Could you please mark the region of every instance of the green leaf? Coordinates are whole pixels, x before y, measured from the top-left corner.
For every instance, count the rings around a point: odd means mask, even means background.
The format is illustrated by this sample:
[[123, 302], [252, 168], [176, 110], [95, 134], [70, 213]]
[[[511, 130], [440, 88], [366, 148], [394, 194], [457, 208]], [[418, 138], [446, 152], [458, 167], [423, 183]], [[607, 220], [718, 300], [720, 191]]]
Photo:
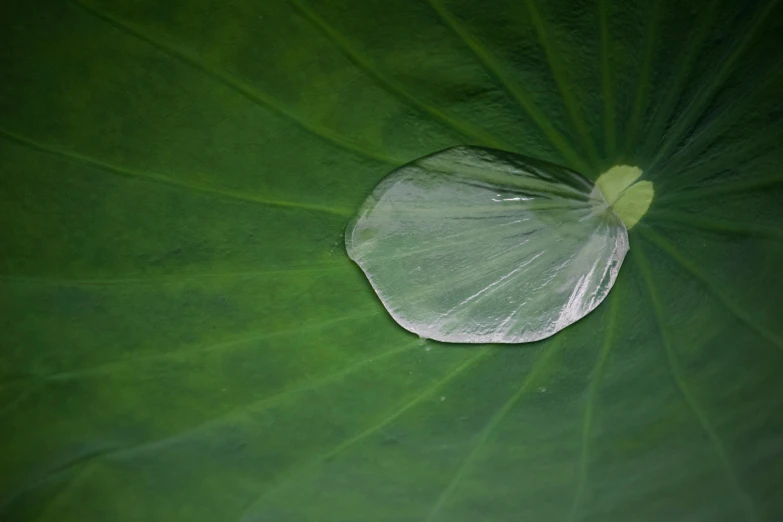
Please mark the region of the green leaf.
[[383, 179], [364, 203], [346, 232], [346, 247], [349, 257], [361, 266], [387, 310], [400, 325], [423, 338], [446, 342], [505, 343], [532, 342], [547, 338], [585, 316], [603, 301], [614, 283], [629, 246], [626, 227], [592, 183], [571, 170], [500, 151], [474, 147], [457, 147], [409, 163]]
[[[125, 521], [538, 521], [544, 522], [775, 521], [783, 518], [780, 459], [783, 453], [783, 323], [778, 302], [783, 288], [781, 137], [783, 7], [773, 0], [754, 1], [462, 0], [75, 1], [7, 0], [0, 7], [0, 517], [15, 522]], [[344, 227], [381, 178], [414, 159], [459, 145], [490, 147], [565, 166], [593, 181], [616, 164], [638, 167], [654, 189], [652, 204], [629, 233], [630, 250], [605, 304], [547, 340], [513, 347], [454, 345], [420, 340], [390, 319], [364, 276], [344, 252]]]

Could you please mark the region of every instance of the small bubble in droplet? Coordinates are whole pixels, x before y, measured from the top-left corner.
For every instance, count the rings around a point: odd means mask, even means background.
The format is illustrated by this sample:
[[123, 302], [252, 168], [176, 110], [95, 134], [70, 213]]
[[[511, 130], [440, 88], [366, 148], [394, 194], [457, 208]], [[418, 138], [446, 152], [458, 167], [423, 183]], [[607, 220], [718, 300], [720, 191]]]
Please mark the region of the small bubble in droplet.
[[441, 396], [440, 398], [441, 402], [445, 401], [446, 397], [445, 396]]
[[539, 387], [538, 390], [539, 392], [543, 392], [542, 393], [547, 391], [547, 388], [545, 387]]

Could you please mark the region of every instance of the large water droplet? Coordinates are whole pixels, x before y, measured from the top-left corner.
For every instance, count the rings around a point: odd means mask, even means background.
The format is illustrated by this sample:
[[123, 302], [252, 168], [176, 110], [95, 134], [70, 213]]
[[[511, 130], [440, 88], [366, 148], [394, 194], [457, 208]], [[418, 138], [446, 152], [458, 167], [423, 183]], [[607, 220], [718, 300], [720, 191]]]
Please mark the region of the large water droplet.
[[346, 246], [349, 256], [362, 268], [389, 313], [403, 327], [423, 337], [446, 342], [493, 343], [519, 343], [544, 339], [578, 320], [599, 305], [613, 285], [628, 248], [626, 227], [593, 184], [572, 170], [509, 153], [477, 147], [459, 147], [433, 154], [404, 166], [384, 178], [367, 199], [346, 231]]

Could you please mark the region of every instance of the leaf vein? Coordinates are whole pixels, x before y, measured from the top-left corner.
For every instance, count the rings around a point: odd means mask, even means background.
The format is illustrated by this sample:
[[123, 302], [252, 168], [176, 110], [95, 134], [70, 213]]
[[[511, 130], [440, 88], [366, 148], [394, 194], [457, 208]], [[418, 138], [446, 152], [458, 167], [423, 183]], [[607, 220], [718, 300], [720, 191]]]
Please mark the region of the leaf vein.
[[73, 4], [112, 26], [145, 42], [161, 52], [190, 66], [252, 102], [290, 120], [300, 128], [319, 138], [334, 144], [346, 150], [373, 160], [397, 166], [407, 161], [388, 156], [384, 151], [371, 149], [350, 140], [325, 127], [308, 121], [288, 109], [279, 101], [242, 79], [215, 68], [208, 64], [197, 55], [156, 38], [143, 29], [104, 11], [82, 0], [70, 0]]
[[657, 202], [660, 204], [664, 203], [669, 204], [677, 202], [685, 202], [703, 199], [711, 196], [726, 195], [732, 195], [744, 192], [751, 192], [771, 187], [776, 185], [783, 184], [783, 175], [776, 176], [767, 178], [755, 179], [749, 181], [729, 182], [720, 183], [713, 186], [687, 190], [662, 196]]
[[578, 519], [577, 513], [583, 504], [589, 468], [589, 444], [592, 431], [592, 424], [599, 386], [603, 377], [604, 371], [612, 349], [617, 326], [618, 298], [619, 285], [616, 285], [609, 295], [609, 319], [604, 338], [591, 379], [588, 392], [588, 397], [583, 418], [581, 437], [581, 447], [579, 465], [578, 478], [569, 519], [574, 522]]
[[427, 0], [428, 3], [443, 22], [454, 32], [479, 60], [487, 71], [495, 77], [521, 108], [538, 126], [553, 146], [562, 154], [565, 159], [577, 168], [584, 171], [586, 167], [583, 161], [560, 133], [556, 130], [547, 117], [543, 114], [525, 91], [505, 73], [501, 65], [478, 39], [471, 35], [469, 31], [443, 6], [441, 0]]
[[780, 241], [783, 240], [783, 230], [776, 227], [769, 227], [755, 224], [709, 217], [704, 217], [693, 213], [663, 210], [658, 210], [648, 214], [646, 219], [651, 222], [658, 222], [663, 226], [667, 227], [688, 229], [688, 227], [695, 227], [703, 230], [756, 236]]
[[414, 343], [409, 342], [401, 346], [363, 360], [326, 375], [312, 379], [307, 379], [302, 382], [272, 395], [237, 408], [224, 415], [163, 438], [128, 446], [114, 445], [101, 450], [92, 452], [52, 471], [4, 500], [0, 504], [0, 508], [8, 507], [17, 498], [54, 479], [76, 471], [77, 475], [69, 481], [72, 481], [85, 473], [86, 467], [99, 460], [122, 459], [165, 448], [197, 433], [206, 431], [230, 421], [236, 417], [242, 417], [249, 411], [260, 411], [289, 397], [307, 390], [311, 390], [354, 372], [372, 363], [400, 353], [408, 351], [421, 344], [417, 339]]
[[734, 303], [725, 292], [716, 285], [696, 266], [690, 261], [678, 252], [677, 248], [666, 240], [664, 237], [655, 232], [647, 226], [639, 227], [639, 232], [646, 240], [665, 252], [681, 266], [702, 282], [704, 286], [708, 289], [723, 303], [724, 307], [734, 314], [740, 320], [780, 350], [783, 351], [783, 341], [771, 331], [764, 327], [755, 323], [750, 316]]
[[[765, 79], [757, 85], [750, 89], [748, 93], [734, 99], [730, 107], [719, 112], [715, 111], [717, 115], [699, 129], [695, 130], [681, 148], [671, 156], [664, 166], [666, 172], [685, 170], [697, 155], [709, 148], [725, 131], [734, 122], [741, 121], [742, 116], [748, 112], [747, 105], [752, 101], [756, 100], [770, 89], [783, 71], [783, 64], [778, 63], [765, 75]], [[778, 144], [774, 131], [770, 133], [760, 131], [761, 137], [755, 144], [754, 150], [765, 142], [769, 141]], [[724, 159], [722, 165], [726, 164]]]
[[377, 423], [338, 445], [324, 454], [319, 455], [309, 461], [286, 472], [272, 485], [256, 499], [252, 501], [241, 517], [239, 522], [251, 522], [253, 514], [258, 508], [263, 503], [297, 476], [316, 467], [320, 464], [360, 441], [375, 433], [395, 420], [446, 384], [493, 351], [488, 346], [447, 374], [447, 375], [406, 402], [399, 408], [389, 414]]
[[649, 152], [649, 148], [656, 147], [661, 139], [664, 127], [671, 118], [676, 108], [676, 104], [679, 100], [686, 81], [691, 73], [694, 61], [703, 47], [704, 42], [714, 21], [717, 10], [716, 8], [717, 0], [713, 0], [706, 9], [702, 10], [697, 21], [697, 30], [690, 32], [695, 35], [690, 40], [677, 69], [673, 82], [668, 82], [671, 87], [667, 88], [667, 93], [662, 103], [656, 106], [651, 126], [647, 134], [650, 136], [645, 145], [645, 158]]
[[291, 0], [292, 5], [308, 20], [333, 44], [339, 49], [360, 69], [373, 79], [381, 87], [411, 107], [450, 127], [466, 137], [477, 140], [481, 144], [500, 149], [514, 150], [512, 146], [497, 139], [485, 131], [476, 127], [469, 123], [461, 121], [437, 107], [420, 99], [412, 94], [402, 85], [382, 74], [369, 60], [353, 49], [352, 45], [335, 29], [300, 0]]
[[600, 0], [599, 5], [600, 34], [601, 52], [601, 87], [603, 96], [604, 116], [604, 130], [606, 145], [606, 154], [610, 158], [615, 154], [616, 141], [615, 113], [611, 77], [611, 66], [609, 57], [610, 47], [609, 22], [607, 8], [607, 0]]
[[229, 189], [222, 189], [208, 185], [178, 180], [162, 174], [131, 169], [117, 166], [83, 155], [79, 153], [40, 143], [1, 128], [0, 136], [10, 141], [22, 146], [95, 169], [104, 171], [122, 177], [160, 184], [180, 189], [188, 190], [266, 206], [282, 208], [290, 208], [313, 211], [343, 217], [349, 217], [353, 213], [346, 209], [289, 201], [270, 199], [257, 196], [240, 191]]
[[263, 270], [212, 272], [155, 275], [146, 277], [116, 278], [111, 277], [101, 278], [61, 278], [42, 275], [22, 275], [0, 274], [0, 282], [27, 284], [60, 285], [65, 286], [112, 286], [116, 285], [173, 284], [198, 280], [217, 280], [237, 278], [270, 277], [275, 277], [283, 275], [316, 272], [322, 272], [340, 269], [344, 269], [345, 265], [338, 263], [319, 265], [305, 265], [300, 267], [278, 268]]
[[112, 458], [125, 458], [165, 448], [201, 432], [205, 432], [230, 422], [234, 419], [247, 416], [251, 411], [256, 413], [264, 410], [288, 398], [314, 389], [351, 374], [364, 367], [376, 362], [401, 353], [407, 352], [420, 345], [419, 339], [367, 358], [347, 366], [337, 371], [313, 378], [304, 379], [300, 382], [285, 388], [271, 395], [233, 409], [227, 413], [210, 420], [157, 440], [148, 441], [138, 445], [123, 448], [110, 454]]
[[508, 413], [530, 389], [549, 361], [560, 349], [562, 344], [562, 335], [557, 337], [544, 348], [521, 385], [518, 389], [491, 418], [480, 434], [478, 441], [459, 465], [452, 479], [443, 491], [431, 509], [424, 522], [430, 522], [434, 521], [447, 501], [454, 493], [460, 483], [472, 467], [485, 444], [490, 440], [493, 433]]
[[[649, 17], [647, 28], [645, 32], [645, 41], [646, 39], [643, 65], [640, 72], [632, 114], [628, 126], [625, 143], [625, 152], [631, 151], [636, 145], [636, 138], [639, 132], [641, 124], [641, 119], [648, 105], [649, 97], [650, 78], [659, 22], [660, 8], [660, 2], [652, 2], [652, 13]], [[606, 2], [606, 0], [602, 0], [602, 4]]]
[[541, 45], [544, 51], [551, 70], [570, 117], [575, 126], [589, 157], [595, 166], [601, 163], [595, 145], [591, 137], [586, 123], [572, 94], [576, 90], [573, 85], [568, 85], [566, 74], [558, 56], [551, 43], [546, 24], [535, 5], [535, 0], [525, 0], [526, 4]]
[[636, 257], [640, 271], [647, 287], [663, 342], [671, 376], [681, 395], [702, 429], [708, 437], [729, 483], [740, 501], [748, 519], [753, 521], [757, 520], [754, 506], [750, 497], [743, 488], [720, 438], [711, 423], [707, 415], [694, 396], [686, 382], [676, 354], [663, 322], [663, 306], [656, 291], [649, 263], [642, 249], [638, 249]]
[[732, 71], [736, 62], [750, 43], [767, 16], [778, 0], [770, 0], [754, 16], [739, 43], [733, 47], [726, 59], [720, 61], [720, 66], [716, 74], [711, 77], [700, 89], [696, 97], [684, 111], [683, 117], [676, 122], [669, 134], [669, 138], [663, 145], [653, 160], [649, 170], [658, 165], [663, 158], [668, 157], [675, 146], [679, 143], [683, 136], [698, 120]]
[[199, 347], [173, 350], [160, 354], [142, 355], [85, 368], [66, 371], [54, 374], [38, 376], [37, 379], [42, 379], [46, 381], [66, 381], [114, 374], [127, 369], [128, 366], [146, 363], [173, 360], [180, 358], [188, 359], [197, 354], [203, 354], [213, 352], [218, 352], [256, 341], [327, 328], [333, 325], [348, 321], [354, 321], [379, 315], [380, 309], [376, 307], [373, 311], [347, 315], [329, 320], [316, 322], [270, 332], [265, 330], [260, 333], [255, 332], [231, 340]]

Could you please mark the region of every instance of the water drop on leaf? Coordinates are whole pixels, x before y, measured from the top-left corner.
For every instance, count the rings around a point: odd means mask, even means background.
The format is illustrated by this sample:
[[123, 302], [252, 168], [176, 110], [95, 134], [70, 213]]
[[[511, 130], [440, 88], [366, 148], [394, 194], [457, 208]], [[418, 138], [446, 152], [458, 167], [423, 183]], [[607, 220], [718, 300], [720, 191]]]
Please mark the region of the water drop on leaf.
[[626, 226], [593, 183], [569, 169], [510, 153], [478, 147], [457, 147], [427, 156], [399, 168], [383, 179], [364, 203], [346, 230], [346, 246], [349, 256], [362, 268], [387, 310], [402, 327], [421, 336], [439, 341], [470, 343], [518, 343], [542, 340], [580, 319], [601, 303], [611, 289], [629, 247]]

